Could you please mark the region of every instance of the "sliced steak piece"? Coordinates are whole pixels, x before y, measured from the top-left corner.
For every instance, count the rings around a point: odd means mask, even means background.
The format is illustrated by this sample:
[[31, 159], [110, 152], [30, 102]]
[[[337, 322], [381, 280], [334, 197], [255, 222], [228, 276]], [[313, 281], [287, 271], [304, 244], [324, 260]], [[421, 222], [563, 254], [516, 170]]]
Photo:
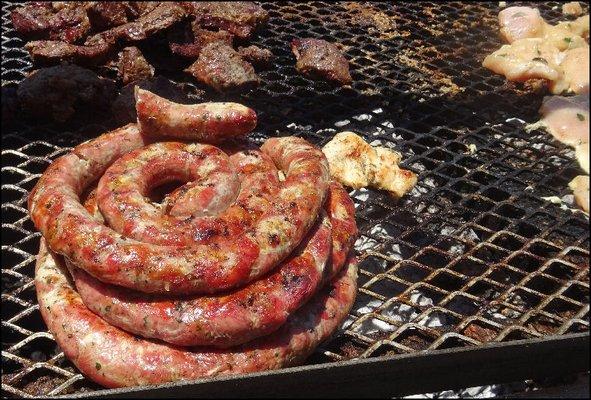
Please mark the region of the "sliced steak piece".
[[23, 110], [34, 117], [49, 118], [59, 122], [63, 122], [71, 118], [77, 111], [81, 111], [90, 106], [93, 110], [104, 108], [109, 104], [115, 93], [115, 86], [113, 81], [100, 77], [90, 70], [73, 65], [62, 65], [42, 69], [35, 71], [20, 84], [17, 91], [19, 102]]
[[133, 20], [154, 10], [161, 2], [147, 1], [128, 1], [127, 4], [128, 19]]
[[188, 67], [185, 71], [190, 74], [203, 83], [213, 88], [217, 91], [225, 91], [233, 89], [243, 89], [253, 87], [258, 85], [260, 81], [254, 70], [253, 66], [242, 58], [232, 47], [225, 43], [221, 42], [215, 42], [207, 45], [202, 49], [197, 61]]
[[255, 45], [253, 45], [246, 47], [239, 47], [238, 52], [243, 59], [251, 63], [257, 67], [269, 67], [274, 56], [270, 50], [261, 48]]
[[221, 42], [229, 46], [232, 46], [234, 36], [228, 32], [223, 30], [216, 32], [198, 28], [193, 30], [192, 38], [192, 42], [188, 43], [170, 43], [171, 53], [187, 58], [197, 59], [202, 49], [208, 44], [216, 42]]
[[61, 40], [71, 43], [78, 41], [87, 35], [91, 28], [85, 6], [74, 6], [63, 7], [58, 10], [54, 9], [50, 2], [35, 2], [16, 9], [11, 13], [11, 17], [13, 25], [18, 32], [23, 35], [31, 38]]
[[137, 47], [126, 47], [121, 52], [119, 56], [118, 67], [118, 74], [124, 85], [153, 77], [154, 75], [154, 68], [150, 65], [141, 52]]
[[258, 5], [252, 2], [236, 1], [223, 1], [219, 2], [183, 2], [182, 4], [189, 13], [195, 16], [196, 22], [200, 27], [226, 30], [242, 39], [249, 38], [254, 30], [259, 26], [267, 21], [269, 17], [268, 12]]
[[296, 68], [300, 73], [314, 77], [335, 81], [343, 85], [352, 83], [352, 79], [350, 75], [348, 61], [342, 54], [338, 47], [333, 44], [323, 40], [317, 39], [307, 38], [305, 39], [294, 39], [291, 44], [291, 48], [297, 60]]
[[186, 103], [190, 100], [180, 86], [161, 76], [154, 78], [146, 79], [129, 84], [121, 89], [121, 93], [117, 97], [112, 104], [111, 110], [117, 121], [123, 124], [137, 121], [136, 102], [134, 95], [134, 88], [136, 85], [143, 89], [147, 90], [172, 101], [179, 103]]
[[157, 6], [151, 11], [141, 16], [135, 21], [121, 25], [95, 35], [87, 39], [86, 44], [93, 45], [105, 42], [113, 44], [119, 41], [128, 42], [132, 42], [142, 40], [170, 27], [183, 19], [186, 15], [184, 8], [175, 3], [163, 2]]
[[93, 46], [74, 45], [63, 41], [39, 40], [41, 41], [31, 41], [24, 46], [28, 51], [35, 65], [43, 66], [54, 65], [62, 63], [73, 63], [85, 66], [99, 65], [105, 62], [111, 55], [113, 49], [111, 45], [104, 43]]
[[128, 2], [122, 2], [104, 1], [102, 2], [95, 2], [89, 7], [87, 12], [91, 25], [95, 31], [100, 31], [124, 24], [128, 22]]

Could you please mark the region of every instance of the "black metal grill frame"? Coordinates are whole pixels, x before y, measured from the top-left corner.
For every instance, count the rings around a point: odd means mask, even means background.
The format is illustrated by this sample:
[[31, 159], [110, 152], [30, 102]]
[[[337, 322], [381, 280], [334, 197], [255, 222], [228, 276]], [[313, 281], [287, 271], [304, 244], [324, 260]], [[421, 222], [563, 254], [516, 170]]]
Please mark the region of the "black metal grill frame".
[[[308, 3], [264, 3], [271, 16], [268, 26], [251, 42], [272, 49], [277, 58], [274, 68], [260, 73], [263, 84], [249, 93], [220, 95], [194, 84], [189, 77], [163, 69], [159, 72], [185, 84], [194, 99], [236, 100], [256, 109], [260, 122], [253, 136], [255, 142], [274, 135], [297, 135], [323, 146], [337, 131], [352, 130], [403, 153], [403, 166], [419, 174], [418, 186], [397, 204], [385, 193], [362, 190], [353, 192], [361, 236], [356, 245], [361, 258], [358, 300], [342, 328], [310, 358], [306, 366], [265, 373], [129, 390], [104, 391], [83, 377], [56, 346], [39, 314], [32, 278], [40, 234], [34, 229], [26, 210], [26, 195], [49, 163], [75, 145], [115, 126], [108, 116], [99, 115], [89, 123], [86, 116], [63, 127], [22, 122], [2, 134], [2, 391], [4, 396], [59, 395], [155, 395], [220, 394], [225, 390], [240, 388], [240, 394], [256, 393], [269, 385], [288, 394], [307, 394], [297, 386], [298, 379], [321, 381], [311, 394], [379, 394], [401, 394], [530, 377], [535, 375], [588, 369], [589, 291], [589, 243], [588, 216], [570, 206], [554, 204], [543, 197], [569, 195], [568, 182], [580, 172], [571, 150], [538, 129], [526, 134], [524, 121], [535, 122], [542, 95], [509, 83], [479, 66], [482, 58], [500, 45], [496, 21], [499, 3]], [[340, 88], [297, 75], [288, 44], [292, 38], [309, 36], [340, 42], [351, 65], [354, 82], [351, 88]], [[2, 3], [2, 85], [15, 86], [32, 66], [7, 18], [14, 4]], [[537, 4], [548, 21], [564, 20], [558, 3]], [[395, 23], [393, 29], [383, 25], [385, 19]]]

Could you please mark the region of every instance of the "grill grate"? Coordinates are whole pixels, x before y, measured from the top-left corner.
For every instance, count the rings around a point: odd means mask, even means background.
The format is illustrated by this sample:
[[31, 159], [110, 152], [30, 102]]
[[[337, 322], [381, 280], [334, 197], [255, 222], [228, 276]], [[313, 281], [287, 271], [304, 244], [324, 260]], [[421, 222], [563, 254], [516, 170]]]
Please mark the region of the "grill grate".
[[[568, 180], [581, 173], [571, 151], [540, 130], [525, 134], [524, 123], [535, 121], [542, 96], [509, 83], [479, 66], [483, 57], [501, 44], [496, 33], [497, 3], [308, 3], [264, 3], [272, 19], [252, 42], [270, 48], [277, 57], [276, 68], [260, 73], [263, 85], [248, 94], [223, 96], [193, 85], [188, 78], [168, 71], [160, 71], [185, 84], [195, 98], [239, 101], [255, 109], [260, 116], [255, 141], [274, 135], [300, 135], [321, 146], [340, 130], [352, 130], [404, 153], [404, 166], [420, 174], [418, 185], [396, 205], [386, 194], [367, 190], [353, 191], [361, 235], [355, 246], [361, 256], [358, 298], [343, 328], [309, 359], [309, 363], [411, 353], [416, 351], [475, 346], [494, 341], [507, 341], [589, 331], [589, 242], [588, 217], [572, 208], [551, 203], [542, 197], [557, 196], [569, 200]], [[62, 128], [49, 124], [20, 124], [2, 135], [2, 396], [53, 395], [94, 391], [100, 388], [80, 375], [55, 344], [39, 314], [32, 278], [39, 237], [26, 211], [26, 195], [50, 162], [77, 144], [115, 126], [101, 114], [89, 124], [85, 117]], [[351, 88], [336, 88], [325, 82], [314, 82], [296, 74], [288, 43], [292, 38], [310, 36], [339, 42], [350, 60], [354, 82]], [[2, 3], [2, 85], [15, 86], [32, 66], [7, 17], [14, 4]], [[538, 5], [549, 22], [563, 19], [557, 2]]]

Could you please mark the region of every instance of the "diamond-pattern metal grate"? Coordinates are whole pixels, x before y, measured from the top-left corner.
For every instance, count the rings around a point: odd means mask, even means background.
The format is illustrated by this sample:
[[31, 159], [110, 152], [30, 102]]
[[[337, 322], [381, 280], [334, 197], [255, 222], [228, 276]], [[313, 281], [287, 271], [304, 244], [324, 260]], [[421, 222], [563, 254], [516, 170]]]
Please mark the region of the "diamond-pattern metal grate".
[[[352, 129], [375, 143], [393, 147], [404, 154], [404, 166], [420, 174], [417, 187], [397, 204], [386, 194], [370, 190], [352, 191], [361, 235], [355, 246], [361, 258], [358, 298], [343, 328], [309, 359], [309, 363], [410, 353], [418, 351], [480, 345], [492, 341], [507, 341], [589, 330], [589, 243], [588, 216], [568, 205], [554, 204], [546, 199], [552, 195], [569, 201], [568, 181], [581, 173], [571, 151], [542, 131], [525, 132], [524, 124], [535, 121], [542, 96], [491, 73], [479, 65], [484, 56], [499, 46], [496, 19], [499, 3], [307, 3], [265, 3], [272, 19], [252, 42], [270, 48], [277, 57], [273, 69], [261, 72], [262, 85], [248, 94], [220, 95], [191, 83], [191, 79], [161, 68], [160, 72], [184, 83], [195, 98], [237, 100], [257, 110], [260, 122], [254, 137], [257, 141], [272, 135], [299, 135], [321, 145], [339, 131]], [[98, 115], [95, 120], [81, 119], [65, 127], [24, 122], [2, 132], [2, 395], [19, 397], [87, 392], [101, 389], [78, 373], [54, 342], [39, 314], [33, 282], [34, 260], [40, 236], [29, 219], [25, 204], [28, 192], [51, 161], [75, 145], [115, 126], [107, 116]], [[336, 88], [327, 83], [312, 81], [297, 74], [288, 43], [294, 37], [316, 37], [339, 42], [351, 63], [353, 87]], [[14, 5], [2, 2], [2, 85], [12, 87], [23, 79], [32, 66], [7, 17]], [[563, 19], [558, 2], [537, 5], [550, 22]]]

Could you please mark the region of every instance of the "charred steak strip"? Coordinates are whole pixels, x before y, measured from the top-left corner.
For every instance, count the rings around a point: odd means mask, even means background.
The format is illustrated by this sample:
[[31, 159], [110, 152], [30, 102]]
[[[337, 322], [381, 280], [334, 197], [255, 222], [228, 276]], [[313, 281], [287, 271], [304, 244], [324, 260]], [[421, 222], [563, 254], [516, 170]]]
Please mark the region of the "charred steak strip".
[[65, 63], [72, 63], [84, 66], [93, 66], [102, 64], [108, 60], [112, 53], [113, 47], [106, 43], [90, 46], [76, 45], [61, 41], [52, 41], [42, 40], [40, 41], [32, 41], [26, 44], [25, 47], [36, 65], [44, 66]]
[[138, 338], [110, 325], [87, 308], [68, 280], [67, 272], [60, 259], [47, 252], [43, 239], [37, 260], [35, 282], [41, 314], [66, 356], [89, 378], [102, 385], [109, 387], [119, 387], [161, 383], [166, 382], [274, 369], [299, 364], [312, 352], [317, 345], [328, 338], [342, 323], [353, 304], [356, 294], [357, 267], [355, 261], [350, 261], [345, 269], [314, 298], [298, 311], [275, 333], [240, 346], [226, 350], [203, 348], [186, 349]]
[[228, 32], [223, 30], [216, 32], [203, 29], [193, 29], [193, 41], [190, 43], [170, 43], [171, 52], [186, 58], [197, 59], [199, 56], [203, 47], [211, 43], [217, 42], [221, 42], [229, 46], [232, 46], [234, 36]]
[[251, 63], [257, 67], [269, 67], [274, 57], [273, 53], [270, 50], [261, 48], [255, 45], [252, 45], [247, 47], [239, 47], [238, 52], [243, 59]]
[[124, 24], [128, 22], [129, 7], [128, 2], [112, 1], [104, 1], [100, 2], [95, 2], [89, 7], [87, 12], [91, 25], [95, 31], [100, 31]]
[[211, 87], [220, 92], [233, 89], [253, 87], [259, 85], [260, 79], [256, 74], [252, 65], [246, 61], [230, 46], [221, 42], [215, 42], [207, 45], [202, 49], [196, 62], [189, 66], [185, 71], [190, 74], [203, 83]]
[[86, 36], [91, 28], [85, 7], [81, 6], [71, 7], [66, 7], [56, 10], [52, 7], [50, 2], [36, 2], [16, 9], [11, 12], [11, 17], [13, 25], [19, 33], [30, 38], [41, 39], [61, 40], [69, 43], [73, 43]]
[[248, 39], [256, 28], [267, 21], [269, 17], [268, 13], [263, 8], [252, 2], [239, 1], [233, 2], [224, 1], [226, 2], [183, 2], [181, 3], [189, 13], [195, 16], [195, 22], [197, 25], [205, 28], [225, 30], [242, 39]]
[[117, 26], [111, 29], [97, 34], [87, 39], [86, 44], [93, 45], [106, 42], [112, 44], [122, 41], [127, 42], [133, 42], [145, 39], [163, 30], [168, 28], [185, 18], [186, 14], [185, 9], [176, 3], [168, 2], [163, 2], [147, 13], [141, 16], [137, 20], [121, 25]]
[[125, 85], [154, 77], [154, 67], [151, 66], [137, 47], [126, 47], [121, 51], [118, 63], [118, 74], [124, 85]]
[[291, 44], [292, 51], [297, 58], [296, 68], [300, 73], [337, 82], [343, 85], [349, 84], [353, 81], [350, 75], [348, 62], [336, 45], [323, 40], [307, 38], [308, 39], [294, 39]]

